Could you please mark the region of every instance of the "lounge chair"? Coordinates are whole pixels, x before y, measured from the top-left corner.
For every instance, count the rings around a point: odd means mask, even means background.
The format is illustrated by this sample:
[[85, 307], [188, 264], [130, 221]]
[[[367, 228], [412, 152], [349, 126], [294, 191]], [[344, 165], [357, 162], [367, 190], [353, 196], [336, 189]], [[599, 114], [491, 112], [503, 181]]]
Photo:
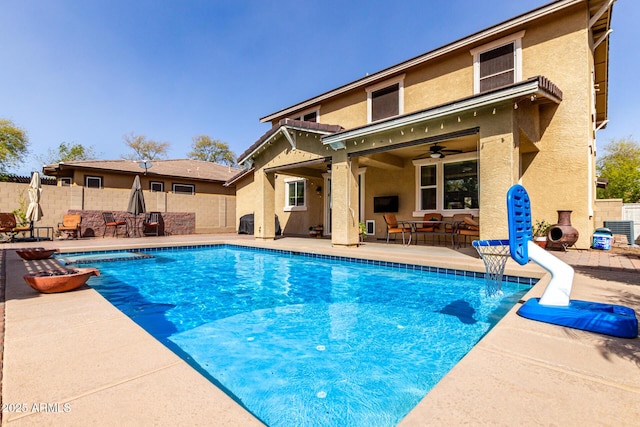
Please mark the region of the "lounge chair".
[[395, 214], [384, 214], [383, 217], [387, 225], [387, 236], [386, 238], [388, 244], [389, 240], [389, 236], [394, 233], [394, 241], [395, 239], [395, 235], [402, 234], [403, 244], [405, 243], [404, 234], [406, 232], [411, 233], [411, 228], [408, 226], [399, 226], [397, 219]]
[[107, 229], [110, 227], [114, 228], [113, 236], [117, 238], [118, 232], [118, 227], [123, 226], [125, 227], [125, 236], [128, 235], [128, 229], [126, 220], [116, 220], [112, 212], [103, 212], [102, 215], [103, 215], [104, 223], [105, 228], [103, 234], [103, 238], [105, 237]]
[[81, 234], [81, 215], [77, 214], [68, 214], [63, 216], [63, 222], [58, 224], [58, 231], [65, 234], [70, 237], [77, 239]]

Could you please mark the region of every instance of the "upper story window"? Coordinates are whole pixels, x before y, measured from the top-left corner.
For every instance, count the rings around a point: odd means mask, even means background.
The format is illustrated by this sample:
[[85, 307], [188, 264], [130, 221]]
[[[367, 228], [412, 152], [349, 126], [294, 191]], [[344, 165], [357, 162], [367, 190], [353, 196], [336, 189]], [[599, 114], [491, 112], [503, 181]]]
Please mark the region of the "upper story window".
[[471, 50], [474, 60], [474, 94], [485, 92], [497, 88], [510, 85], [522, 80], [522, 38], [524, 35], [524, 30], [517, 33]]
[[294, 120], [299, 120], [311, 122], [318, 122], [319, 113], [318, 110], [314, 110], [310, 111], [307, 111], [297, 116], [293, 117]]
[[85, 187], [90, 188], [102, 188], [102, 177], [90, 176], [85, 176]]
[[320, 121], [320, 113], [317, 107], [316, 109], [304, 111], [296, 116], [292, 117], [293, 120], [302, 120], [306, 122], [312, 122], [316, 123]]
[[305, 192], [306, 184], [306, 179], [298, 178], [285, 179], [285, 211], [306, 210], [306, 190]]
[[370, 87], [366, 89], [367, 93], [368, 121], [369, 123], [403, 114], [404, 94], [404, 75], [395, 79], [386, 81]]

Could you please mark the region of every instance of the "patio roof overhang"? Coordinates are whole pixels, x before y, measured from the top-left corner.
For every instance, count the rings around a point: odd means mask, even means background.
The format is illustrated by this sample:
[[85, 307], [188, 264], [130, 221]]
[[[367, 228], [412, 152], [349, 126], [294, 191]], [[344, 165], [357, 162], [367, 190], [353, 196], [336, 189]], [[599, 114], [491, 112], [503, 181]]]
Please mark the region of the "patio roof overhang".
[[462, 99], [449, 103], [416, 112], [395, 117], [357, 128], [324, 136], [322, 140], [323, 145], [329, 145], [335, 150], [346, 148], [346, 142], [352, 139], [360, 139], [381, 133], [400, 129], [409, 126], [414, 126], [435, 119], [457, 115], [467, 112], [498, 105], [507, 102], [518, 102], [523, 99], [529, 99], [535, 102], [552, 102], [559, 104], [562, 100], [562, 91], [544, 76], [537, 76], [522, 82], [489, 92]]

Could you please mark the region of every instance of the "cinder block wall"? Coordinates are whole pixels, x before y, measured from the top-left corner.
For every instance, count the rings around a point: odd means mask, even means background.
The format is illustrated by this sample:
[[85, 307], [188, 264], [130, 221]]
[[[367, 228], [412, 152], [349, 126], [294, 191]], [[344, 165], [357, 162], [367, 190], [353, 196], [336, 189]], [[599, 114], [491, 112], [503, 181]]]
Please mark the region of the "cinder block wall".
[[623, 204], [622, 199], [599, 199], [595, 201], [594, 226], [596, 228], [604, 227], [604, 220], [622, 220], [623, 208]]
[[[193, 221], [190, 215], [185, 215], [185, 222], [172, 215], [164, 216], [171, 228], [166, 229], [174, 234], [235, 232], [235, 195], [201, 194], [190, 195], [144, 191], [146, 210], [167, 213], [193, 214]], [[56, 227], [62, 220], [63, 216], [71, 211], [100, 211], [126, 212], [131, 189], [98, 189], [79, 187], [60, 187], [47, 185], [42, 187], [41, 202], [44, 217], [34, 225], [45, 227]], [[28, 190], [29, 184], [0, 182], [0, 212], [11, 212], [22, 207], [26, 211], [29, 203]], [[99, 223], [103, 224], [100, 213]], [[86, 216], [93, 218], [93, 213]], [[101, 228], [98, 235], [102, 235]]]

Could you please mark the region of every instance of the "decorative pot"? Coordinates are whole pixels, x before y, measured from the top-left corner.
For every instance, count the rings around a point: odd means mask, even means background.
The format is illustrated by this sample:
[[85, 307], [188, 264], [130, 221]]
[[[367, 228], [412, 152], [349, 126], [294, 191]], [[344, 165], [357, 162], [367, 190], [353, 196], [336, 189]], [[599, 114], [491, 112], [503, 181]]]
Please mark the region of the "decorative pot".
[[545, 236], [538, 236], [533, 238], [534, 242], [535, 243], [539, 246], [544, 249], [546, 249], [547, 243], [547, 237]]
[[58, 269], [45, 270], [28, 274], [22, 277], [29, 286], [38, 291], [44, 293], [51, 293], [64, 292], [76, 289], [85, 284], [88, 279], [92, 276], [100, 276], [99, 270], [95, 268], [87, 268], [67, 269], [62, 268]]
[[33, 248], [32, 248], [25, 248], [20, 250], [16, 250], [16, 252], [22, 259], [27, 260], [37, 260], [46, 259], [52, 256], [58, 249]]
[[547, 234], [548, 240], [547, 246], [550, 248], [559, 249], [564, 249], [575, 244], [579, 236], [578, 230], [571, 225], [571, 210], [558, 210], [558, 223], [550, 227]]

